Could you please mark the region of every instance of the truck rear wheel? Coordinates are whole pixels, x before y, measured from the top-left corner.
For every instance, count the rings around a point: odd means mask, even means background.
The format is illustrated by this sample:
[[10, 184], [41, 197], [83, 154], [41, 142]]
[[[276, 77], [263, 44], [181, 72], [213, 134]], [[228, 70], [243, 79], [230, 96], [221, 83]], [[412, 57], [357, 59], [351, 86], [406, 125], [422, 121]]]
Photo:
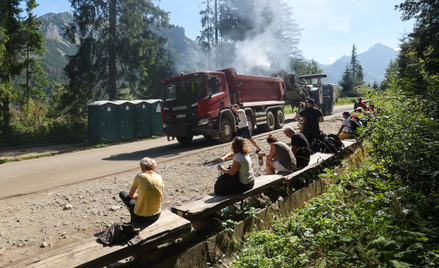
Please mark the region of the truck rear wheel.
[[183, 145], [187, 145], [190, 144], [193, 138], [193, 136], [185, 136], [183, 137], [177, 137], [177, 141], [181, 144]]
[[270, 111], [268, 111], [266, 117], [267, 115], [267, 123], [263, 125], [265, 131], [270, 131], [274, 130], [275, 126], [275, 121], [276, 121], [274, 116], [272, 112]]
[[227, 118], [222, 118], [221, 121], [219, 136], [219, 141], [222, 143], [230, 142], [232, 139], [232, 126], [229, 119]]
[[284, 123], [284, 114], [282, 110], [277, 110], [276, 113], [275, 128], [277, 129], [281, 129], [283, 127]]

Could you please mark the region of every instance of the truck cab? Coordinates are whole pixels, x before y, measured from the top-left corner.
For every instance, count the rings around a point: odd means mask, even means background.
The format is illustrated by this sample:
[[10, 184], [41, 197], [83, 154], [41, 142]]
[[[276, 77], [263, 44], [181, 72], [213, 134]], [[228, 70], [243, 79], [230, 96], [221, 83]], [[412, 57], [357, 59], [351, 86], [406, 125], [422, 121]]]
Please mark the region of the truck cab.
[[164, 80], [162, 81], [164, 97], [162, 116], [164, 124], [164, 133], [172, 137], [176, 137], [180, 143], [189, 143], [194, 135], [198, 135], [211, 136], [214, 132], [214, 128], [217, 124], [218, 114], [221, 109], [230, 105], [230, 101], [229, 94], [225, 78], [223, 73], [209, 72], [199, 72], [191, 74]]

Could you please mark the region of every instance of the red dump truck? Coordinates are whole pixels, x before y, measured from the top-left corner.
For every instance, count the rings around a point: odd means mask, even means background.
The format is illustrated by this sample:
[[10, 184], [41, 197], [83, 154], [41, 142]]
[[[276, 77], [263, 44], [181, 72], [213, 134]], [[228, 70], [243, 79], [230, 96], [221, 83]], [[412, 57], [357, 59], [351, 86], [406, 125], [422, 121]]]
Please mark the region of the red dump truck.
[[237, 129], [237, 120], [233, 112], [229, 107], [232, 104], [237, 104], [245, 110], [251, 131], [257, 126], [263, 128], [266, 132], [278, 128], [282, 128], [284, 123], [284, 113], [282, 105], [284, 104], [285, 83], [282, 78], [244, 75], [237, 74], [235, 69], [230, 68], [222, 70], [209, 72], [198, 72], [167, 79], [162, 81], [164, 92], [164, 100], [162, 108], [163, 131], [170, 139], [175, 137], [182, 144], [189, 144], [195, 135], [202, 135], [208, 139], [212, 138], [217, 139], [221, 142], [230, 142], [233, 134]]

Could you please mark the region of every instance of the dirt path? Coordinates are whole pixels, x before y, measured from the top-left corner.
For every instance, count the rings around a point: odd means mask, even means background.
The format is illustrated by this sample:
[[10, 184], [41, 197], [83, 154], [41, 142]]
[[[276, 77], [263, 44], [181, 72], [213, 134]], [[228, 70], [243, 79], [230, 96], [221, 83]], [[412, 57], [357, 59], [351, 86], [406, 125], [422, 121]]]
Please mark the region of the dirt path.
[[[139, 169], [68, 186], [53, 189], [23, 196], [8, 198], [0, 200], [0, 212], [2, 216], [0, 222], [0, 267], [19, 259], [38, 254], [43, 251], [68, 242], [88, 237], [103, 230], [114, 222], [129, 222], [129, 213], [123, 205], [118, 196], [120, 190], [129, 190], [135, 175], [141, 171]], [[218, 173], [215, 159], [231, 151], [229, 143], [214, 150], [208, 150], [175, 160], [160, 162], [156, 172], [162, 176], [165, 182], [165, 188], [162, 208], [166, 209], [201, 197], [212, 192], [214, 183]], [[320, 126], [325, 133], [337, 133], [341, 123], [334, 118], [340, 119], [341, 115], [337, 115]], [[266, 136], [262, 135], [255, 139], [264, 152], [269, 148], [265, 140]], [[252, 154], [253, 168], [256, 176], [261, 174], [256, 155]], [[278, 130], [274, 133], [281, 141], [289, 143], [289, 139]], [[290, 126], [297, 127], [292, 122]], [[254, 152], [252, 145], [250, 150]]]

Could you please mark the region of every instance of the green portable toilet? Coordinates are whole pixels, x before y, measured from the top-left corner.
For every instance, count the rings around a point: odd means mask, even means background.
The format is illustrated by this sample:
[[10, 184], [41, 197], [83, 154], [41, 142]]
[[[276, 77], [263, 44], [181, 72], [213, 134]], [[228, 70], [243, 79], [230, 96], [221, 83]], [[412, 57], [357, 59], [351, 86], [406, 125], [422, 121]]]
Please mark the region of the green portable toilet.
[[159, 136], [162, 135], [163, 128], [162, 113], [161, 109], [162, 107], [162, 101], [159, 99], [151, 99], [146, 101], [151, 105], [151, 121], [152, 131], [151, 135], [155, 135]]
[[88, 141], [95, 143], [106, 143], [113, 142], [118, 140], [118, 112], [116, 104], [112, 102], [108, 101], [96, 101], [88, 104]]
[[135, 105], [131, 102], [124, 100], [118, 100], [120, 101], [115, 101], [113, 102], [117, 105], [118, 113], [118, 126], [119, 134], [118, 139], [121, 140], [127, 140], [134, 139], [135, 137]]
[[144, 100], [133, 100], [135, 101], [130, 101], [135, 105], [136, 115], [135, 121], [136, 127], [135, 126], [136, 131], [135, 134], [137, 138], [140, 138], [151, 137], [151, 132], [152, 128], [151, 123], [151, 115], [150, 117], [151, 109], [151, 105], [147, 102]]

